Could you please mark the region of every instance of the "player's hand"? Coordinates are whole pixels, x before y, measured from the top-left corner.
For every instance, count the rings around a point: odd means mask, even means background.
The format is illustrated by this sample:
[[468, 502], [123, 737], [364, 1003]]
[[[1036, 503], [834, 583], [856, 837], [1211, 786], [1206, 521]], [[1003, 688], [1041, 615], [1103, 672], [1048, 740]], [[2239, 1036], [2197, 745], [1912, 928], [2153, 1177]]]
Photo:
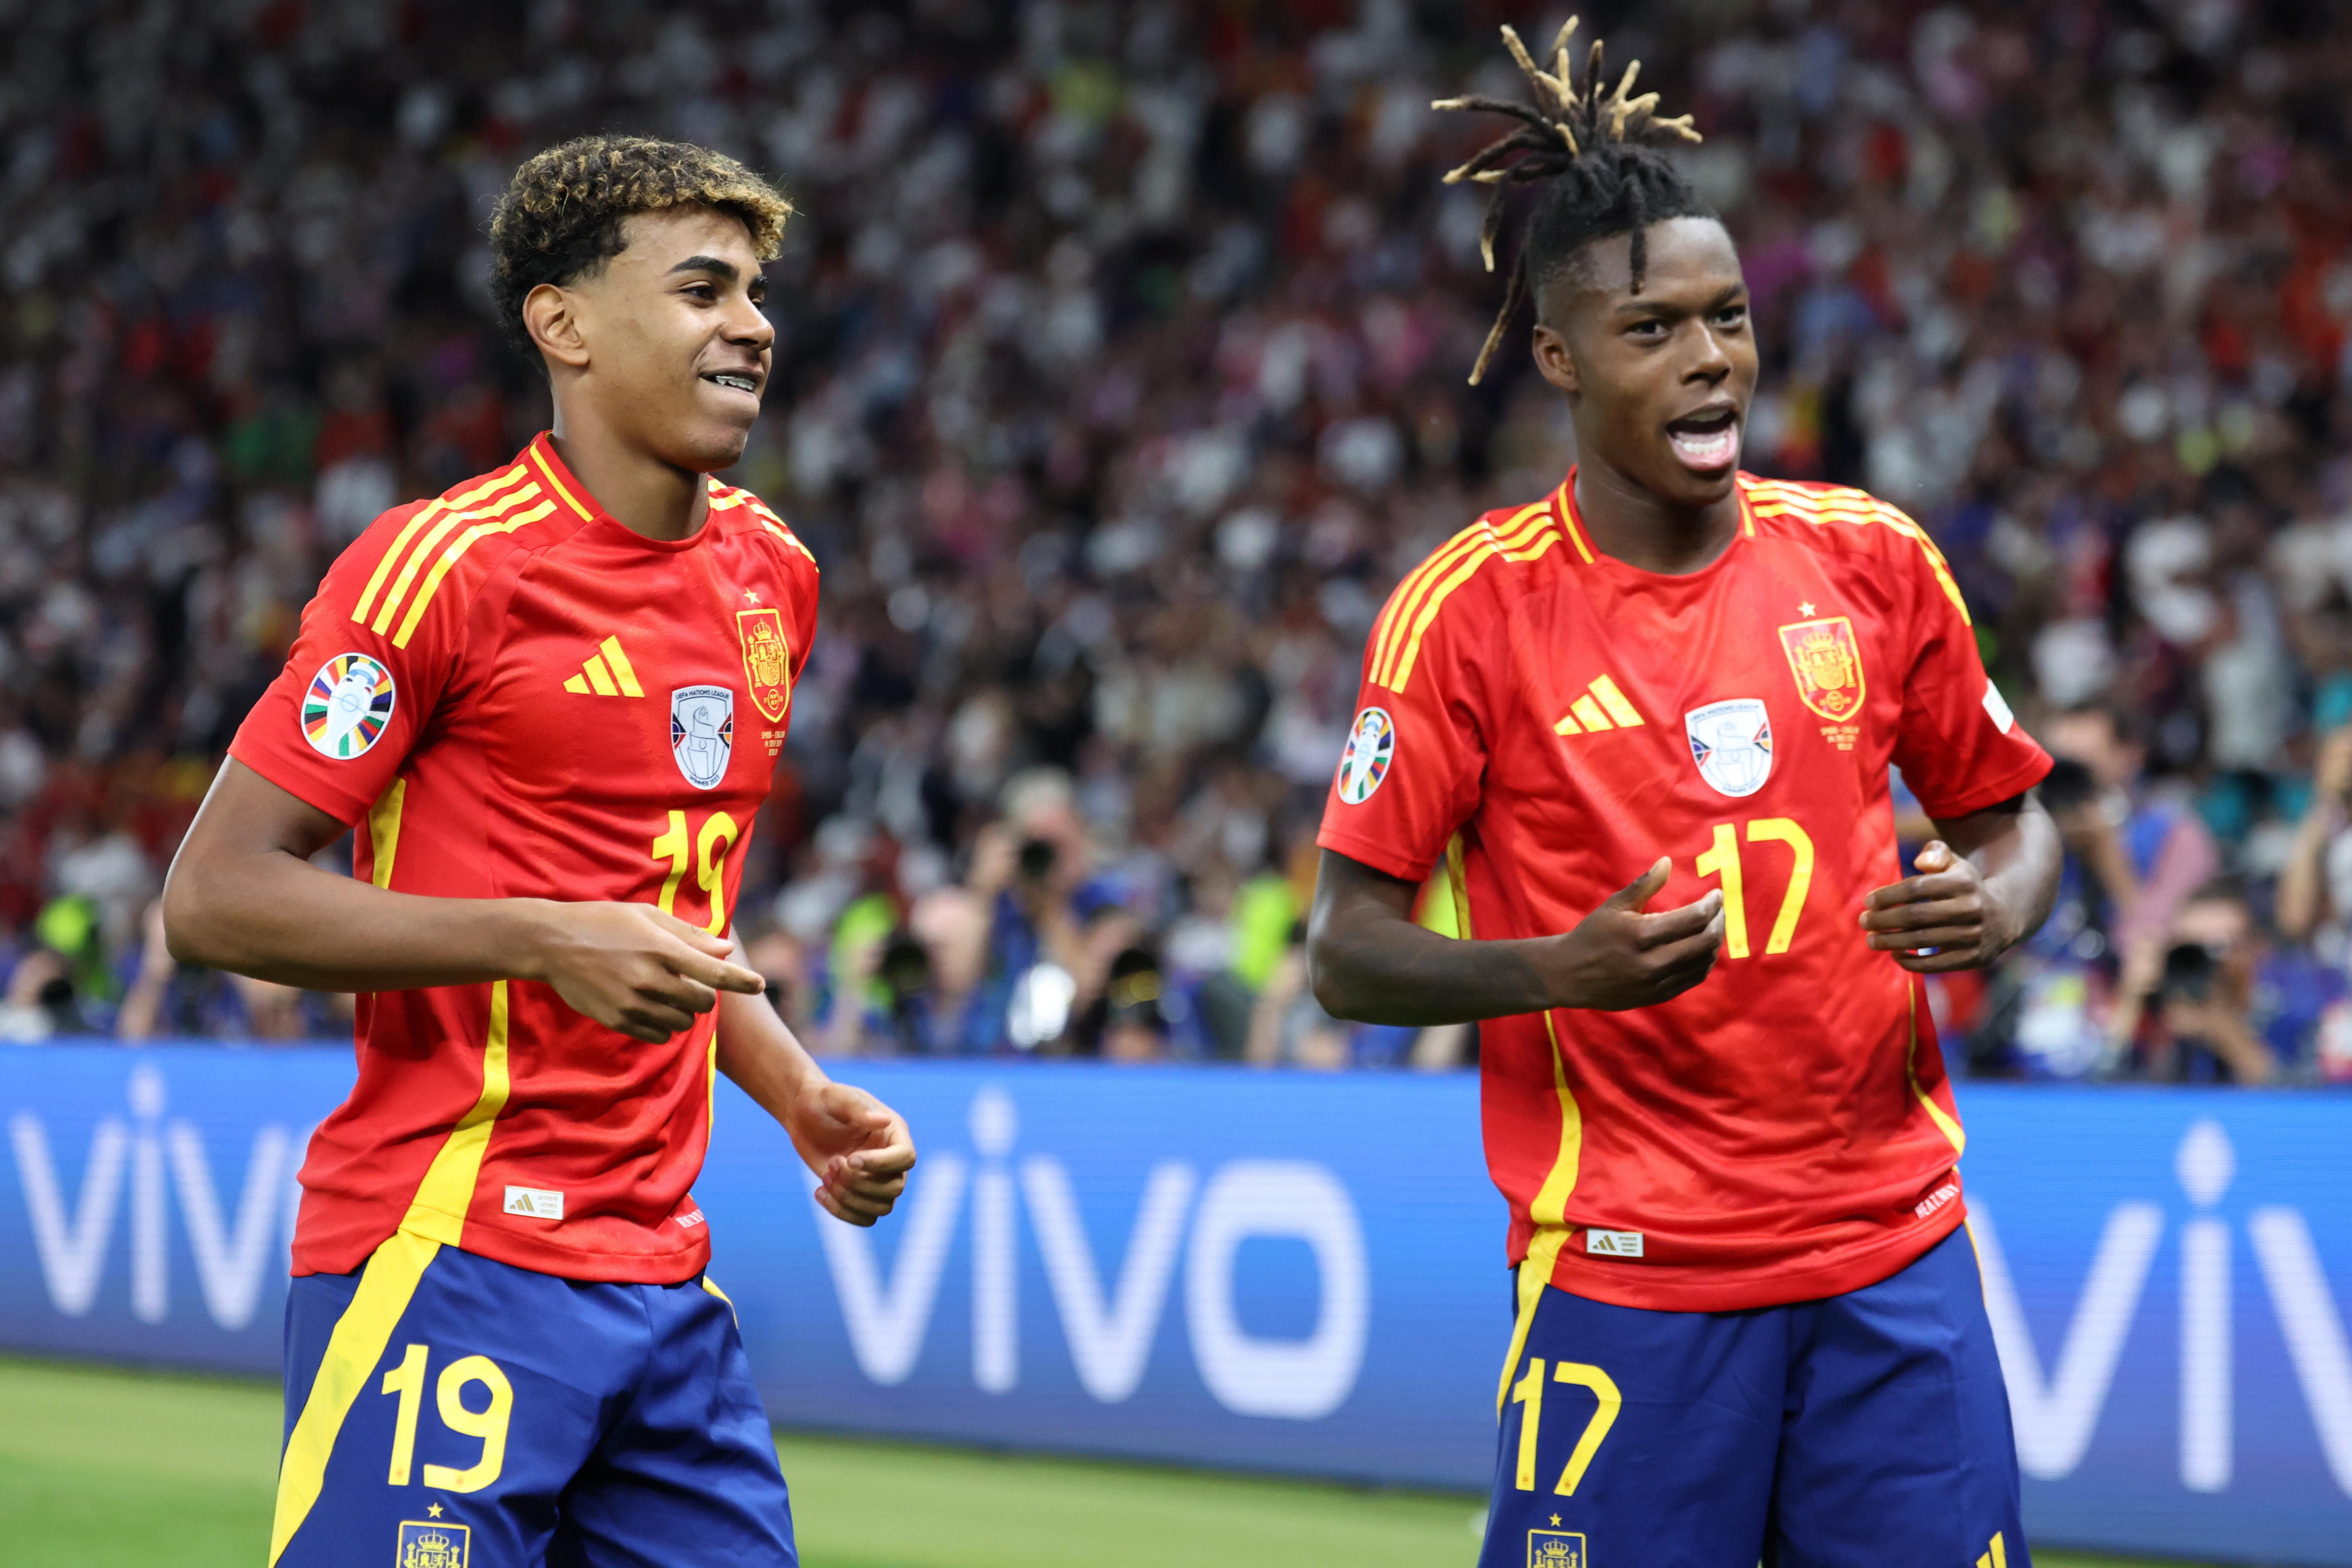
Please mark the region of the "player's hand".
[[600, 1024], [648, 1044], [667, 1041], [716, 1005], [719, 990], [762, 994], [765, 983], [761, 975], [728, 961], [730, 942], [644, 903], [550, 903], [537, 936], [537, 961], [526, 976], [552, 986], [566, 1005]]
[[824, 1080], [798, 1096], [785, 1121], [786, 1130], [810, 1170], [822, 1178], [815, 1200], [836, 1218], [867, 1227], [892, 1209], [918, 1157], [905, 1121], [866, 1091], [846, 1084]]
[[1721, 891], [1713, 889], [1691, 904], [1655, 913], [1645, 912], [1645, 906], [1665, 886], [1671, 862], [1663, 857], [1636, 881], [1614, 894], [1569, 932], [1552, 940], [1550, 989], [1558, 1006], [1619, 1011], [1659, 1004], [1683, 993], [1706, 978], [1721, 949], [1725, 929]]
[[1892, 952], [1897, 964], [1915, 973], [1938, 973], [1988, 965], [2017, 940], [2005, 911], [1986, 889], [1980, 868], [1939, 840], [1930, 840], [1914, 860], [1918, 874], [1869, 893], [1860, 921], [1871, 950]]

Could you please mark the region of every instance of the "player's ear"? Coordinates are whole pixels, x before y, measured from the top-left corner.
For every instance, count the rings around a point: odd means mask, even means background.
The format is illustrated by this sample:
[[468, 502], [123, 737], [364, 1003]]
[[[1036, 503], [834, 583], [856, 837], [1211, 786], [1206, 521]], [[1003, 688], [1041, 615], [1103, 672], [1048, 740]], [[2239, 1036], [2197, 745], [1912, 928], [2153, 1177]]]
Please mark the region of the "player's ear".
[[585, 368], [589, 360], [588, 346], [580, 316], [578, 298], [560, 286], [543, 283], [532, 289], [522, 301], [521, 311], [526, 327], [534, 342], [549, 359], [577, 370]]
[[1532, 345], [1533, 359], [1544, 379], [1570, 397], [1576, 396], [1580, 390], [1580, 377], [1573, 353], [1563, 336], [1554, 328], [1539, 321], [1534, 329]]

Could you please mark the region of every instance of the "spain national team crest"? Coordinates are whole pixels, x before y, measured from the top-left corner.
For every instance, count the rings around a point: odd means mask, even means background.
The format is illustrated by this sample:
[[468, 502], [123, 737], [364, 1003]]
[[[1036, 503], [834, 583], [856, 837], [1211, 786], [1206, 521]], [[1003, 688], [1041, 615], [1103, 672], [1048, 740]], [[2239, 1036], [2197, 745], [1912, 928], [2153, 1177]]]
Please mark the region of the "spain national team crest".
[[674, 755], [684, 777], [699, 790], [718, 786], [725, 775], [731, 755], [734, 691], [729, 688], [714, 686], [692, 686], [673, 690], [670, 715], [670, 734]]
[[1836, 721], [1852, 720], [1864, 704], [1865, 682], [1858, 640], [1850, 617], [1839, 616], [1784, 625], [1778, 628], [1802, 702], [1817, 715]]
[[1772, 739], [1766, 708], [1761, 700], [1748, 698], [1712, 702], [1685, 713], [1686, 733], [1698, 771], [1708, 784], [1723, 795], [1738, 798], [1757, 793], [1769, 777], [1772, 763]]
[[371, 749], [388, 725], [395, 705], [395, 683], [389, 670], [376, 659], [357, 652], [346, 652], [328, 660], [316, 673], [305, 695], [299, 721], [307, 742], [321, 754], [340, 760], [352, 760]]
[[1344, 748], [1338, 773], [1337, 787], [1339, 799], [1347, 805], [1361, 805], [1381, 784], [1392, 763], [1396, 732], [1393, 721], [1385, 709], [1373, 707], [1363, 710], [1358, 716]]
[[1582, 1533], [1538, 1529], [1528, 1531], [1528, 1568], [1590, 1568], [1586, 1547], [1586, 1537]]
[[773, 722], [782, 720], [789, 708], [791, 650], [781, 611], [773, 606], [736, 612], [751, 702], [765, 720]]
[[468, 1526], [437, 1521], [403, 1521], [399, 1524], [394, 1568], [468, 1568], [470, 1531]]

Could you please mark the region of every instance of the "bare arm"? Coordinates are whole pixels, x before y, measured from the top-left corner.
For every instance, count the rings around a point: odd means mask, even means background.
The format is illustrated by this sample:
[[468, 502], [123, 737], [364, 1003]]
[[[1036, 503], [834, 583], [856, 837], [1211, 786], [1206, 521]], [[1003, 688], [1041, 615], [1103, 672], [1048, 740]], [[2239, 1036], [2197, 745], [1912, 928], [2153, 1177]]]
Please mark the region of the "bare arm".
[[2038, 799], [2030, 792], [1960, 818], [1936, 820], [1938, 837], [1923, 847], [1915, 860], [1918, 875], [1871, 892], [1860, 920], [1872, 950], [1894, 952], [1897, 964], [1916, 973], [1935, 973], [1985, 966], [2039, 928], [2054, 902], [2062, 859], [2059, 835]]
[[2328, 843], [2345, 824], [2344, 800], [2352, 784], [2352, 728], [2333, 731], [2321, 745], [2312, 801], [2297, 828], [2287, 862], [2281, 874], [2275, 900], [2275, 921], [2282, 934], [2295, 942], [2307, 939], [2326, 912], [2325, 866]]
[[1503, 941], [1454, 940], [1420, 927], [1410, 918], [1415, 886], [1328, 849], [1323, 852], [1308, 931], [1308, 959], [1316, 997], [1332, 1016], [1371, 1023], [1428, 1026], [1534, 1013], [1555, 1007], [1619, 1010], [1664, 1002], [1705, 979], [1722, 944], [1722, 895], [1712, 890], [1692, 904], [1654, 915], [1643, 911], [1667, 879], [1664, 858], [1567, 932], [1551, 937]]
[[646, 905], [436, 898], [397, 893], [313, 867], [308, 858], [341, 836], [343, 825], [232, 759], [218, 774], [173, 860], [162, 901], [170, 952], [178, 960], [313, 990], [373, 992], [516, 979], [545, 982], [583, 1016], [644, 1041], [666, 1041], [715, 1005], [720, 990], [758, 994], [763, 984], [753, 972], [725, 961], [727, 943]]
[[[830, 1214], [850, 1223], [869, 1226], [893, 1208], [917, 1157], [905, 1120], [863, 1089], [830, 1080], [762, 994], [727, 994], [719, 997], [716, 1039], [718, 1068], [783, 1126], [807, 1166], [823, 1180], [815, 1198]], [[739, 963], [743, 955], [739, 942], [732, 949]]]

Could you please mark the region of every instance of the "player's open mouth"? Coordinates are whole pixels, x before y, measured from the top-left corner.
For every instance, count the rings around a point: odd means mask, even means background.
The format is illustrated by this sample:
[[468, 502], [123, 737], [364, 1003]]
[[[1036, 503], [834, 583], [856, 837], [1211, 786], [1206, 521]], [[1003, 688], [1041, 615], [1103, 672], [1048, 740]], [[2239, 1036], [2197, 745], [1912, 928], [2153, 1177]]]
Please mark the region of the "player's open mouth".
[[1739, 424], [1736, 410], [1727, 405], [1704, 410], [1671, 422], [1664, 427], [1676, 458], [1688, 468], [1702, 473], [1721, 471], [1736, 463], [1739, 449]]
[[712, 373], [702, 375], [700, 379], [726, 388], [742, 391], [756, 396], [759, 392], [758, 383], [752, 376], [742, 373]]

